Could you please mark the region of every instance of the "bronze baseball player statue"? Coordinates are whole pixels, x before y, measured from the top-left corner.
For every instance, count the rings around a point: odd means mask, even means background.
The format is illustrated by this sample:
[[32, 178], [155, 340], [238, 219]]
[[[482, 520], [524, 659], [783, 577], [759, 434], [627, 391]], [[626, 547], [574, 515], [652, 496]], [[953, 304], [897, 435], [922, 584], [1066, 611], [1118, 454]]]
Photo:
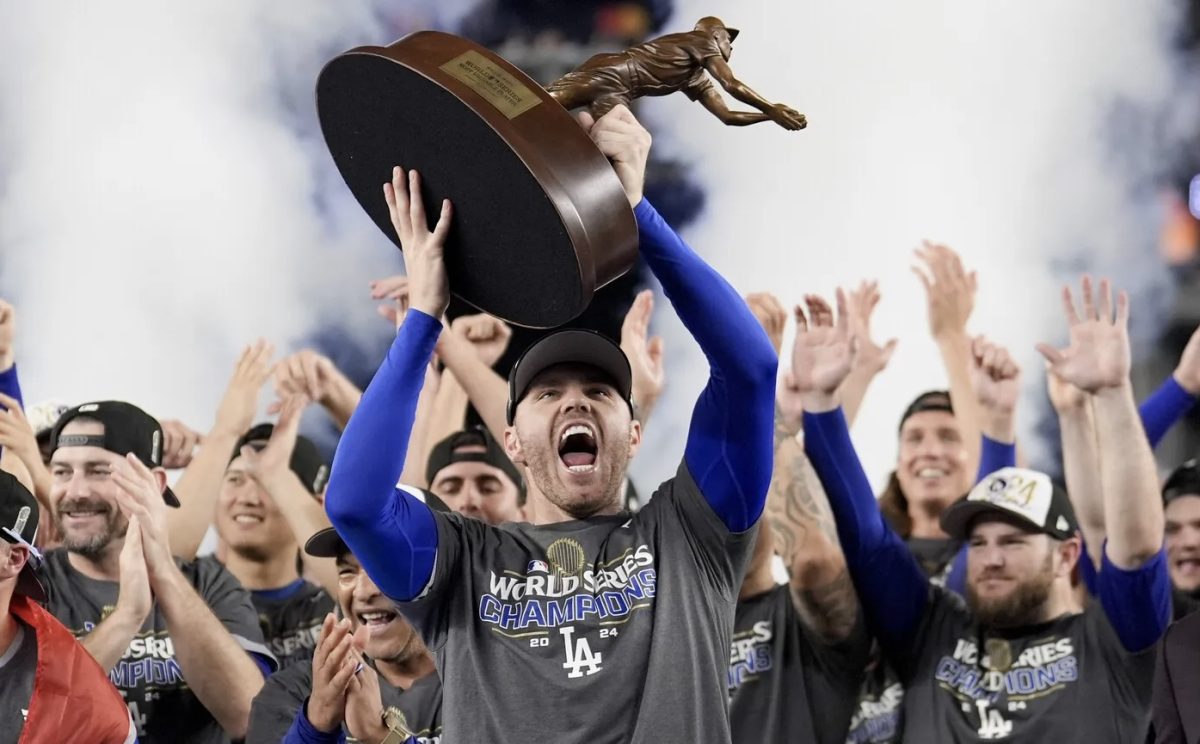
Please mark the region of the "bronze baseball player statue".
[[[806, 128], [806, 116], [785, 105], [770, 102], [735, 77], [728, 63], [738, 29], [729, 28], [718, 18], [709, 16], [698, 21], [693, 31], [666, 35], [618, 53], [597, 54], [546, 88], [550, 95], [568, 110], [586, 106], [593, 117], [598, 119], [619, 104], [629, 105], [634, 98], [645, 96], [662, 96], [681, 90], [728, 126], [744, 126], [770, 120], [790, 131]], [[731, 111], [711, 81], [710, 75], [734, 98], [759, 110], [755, 112]]]

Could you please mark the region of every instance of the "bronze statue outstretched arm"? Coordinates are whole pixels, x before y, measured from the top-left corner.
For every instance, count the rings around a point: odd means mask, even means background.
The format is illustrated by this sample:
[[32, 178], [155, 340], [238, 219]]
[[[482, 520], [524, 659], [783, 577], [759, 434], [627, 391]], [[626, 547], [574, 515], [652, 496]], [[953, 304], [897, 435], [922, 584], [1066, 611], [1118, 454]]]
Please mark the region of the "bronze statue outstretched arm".
[[806, 119], [804, 115], [785, 105], [773, 103], [767, 100], [736, 78], [727, 61], [720, 57], [713, 57], [706, 60], [705, 67], [709, 74], [735, 99], [759, 109], [762, 113], [736, 112], [730, 111], [716, 91], [711, 89], [699, 100], [707, 109], [728, 125], [743, 126], [763, 121], [770, 120], [789, 130], [805, 129]]

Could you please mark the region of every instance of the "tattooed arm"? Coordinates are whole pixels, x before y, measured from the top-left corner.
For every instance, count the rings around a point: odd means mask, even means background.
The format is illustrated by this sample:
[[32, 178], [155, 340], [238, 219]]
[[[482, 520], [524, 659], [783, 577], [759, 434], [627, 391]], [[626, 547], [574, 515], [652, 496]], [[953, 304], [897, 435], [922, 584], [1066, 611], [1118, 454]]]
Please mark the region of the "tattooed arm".
[[837, 642], [849, 637], [854, 628], [858, 613], [858, 602], [837, 537], [837, 531], [825, 493], [800, 443], [789, 432], [789, 427], [777, 407], [774, 469], [767, 500], [766, 515], [774, 537], [776, 550], [788, 567], [792, 597], [806, 627], [826, 642]]

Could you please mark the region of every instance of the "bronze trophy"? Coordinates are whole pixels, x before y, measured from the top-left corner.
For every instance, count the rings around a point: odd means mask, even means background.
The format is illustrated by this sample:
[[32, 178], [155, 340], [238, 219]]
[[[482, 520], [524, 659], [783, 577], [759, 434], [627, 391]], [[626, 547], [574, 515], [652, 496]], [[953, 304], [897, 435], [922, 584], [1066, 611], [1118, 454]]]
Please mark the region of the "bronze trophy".
[[[585, 106], [597, 119], [617, 104], [629, 105], [634, 98], [682, 91], [725, 123], [736, 127], [770, 120], [789, 130], [805, 128], [805, 117], [787, 106], [767, 101], [735, 78], [727, 63], [738, 31], [709, 16], [697, 23], [693, 31], [664, 36], [618, 53], [597, 55], [545, 89], [507, 61], [471, 41], [442, 32], [418, 31], [386, 47], [357, 47], [333, 59], [323, 69], [317, 82], [317, 105], [322, 132], [333, 159], [358, 202], [383, 232], [396, 242], [381, 189], [395, 165], [420, 171], [427, 204], [450, 198], [456, 209], [445, 257], [452, 292], [470, 304], [516, 325], [545, 329], [567, 323], [587, 308], [595, 291], [628, 271], [637, 259], [638, 233], [632, 210], [611, 166], [568, 111]], [[711, 79], [736, 99], [759, 109], [755, 112], [730, 111]]]

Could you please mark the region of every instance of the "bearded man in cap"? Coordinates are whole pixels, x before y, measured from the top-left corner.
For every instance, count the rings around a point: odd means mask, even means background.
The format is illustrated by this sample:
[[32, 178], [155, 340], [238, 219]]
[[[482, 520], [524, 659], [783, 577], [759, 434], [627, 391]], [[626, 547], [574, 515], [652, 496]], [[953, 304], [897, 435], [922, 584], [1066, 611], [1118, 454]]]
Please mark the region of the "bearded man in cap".
[[51, 500], [64, 546], [46, 554], [45, 568], [51, 612], [79, 638], [125, 696], [142, 744], [150, 742], [223, 742], [245, 736], [251, 701], [276, 663], [265, 645], [249, 595], [231, 574], [218, 565], [176, 561], [169, 546], [166, 509], [180, 502], [167, 484], [161, 460], [163, 435], [158, 422], [136, 406], [116, 400], [83, 404], [62, 414], [51, 435]]
[[[634, 98], [645, 96], [661, 96], [680, 91], [701, 104], [727, 126], [744, 126], [771, 120], [787, 130], [803, 129], [806, 125], [805, 116], [785, 105], [768, 101], [736, 77], [728, 63], [738, 31], [727, 27], [718, 17], [705, 17], [698, 22], [692, 31], [667, 35], [630, 48], [622, 52], [598, 54], [547, 87], [547, 92], [568, 110], [587, 106], [593, 118], [598, 119], [618, 105], [630, 106]], [[736, 112], [729, 109], [720, 93], [712, 84], [713, 78], [735, 99], [756, 108], [759, 112]]]
[[395, 484], [403, 466], [424, 371], [431, 358], [450, 297], [442, 251], [450, 222], [449, 202], [431, 232], [420, 196], [420, 178], [397, 167], [384, 193], [401, 243], [410, 287], [410, 307], [386, 359], [365, 393], [337, 448], [325, 505], [333, 525], [378, 586], [420, 632], [439, 665], [445, 703], [443, 743], [542, 741], [688, 742], [707, 744], [730, 743], [727, 681], [733, 612], [772, 471], [772, 434], [777, 357], [765, 333], [736, 291], [684, 243], [641, 195], [650, 136], [625, 107], [619, 105], [595, 123], [589, 134], [614, 165], [637, 219], [643, 256], [710, 363], [710, 379], [696, 404], [682, 463], [637, 514], [623, 510], [620, 497], [629, 461], [641, 443], [641, 424], [633, 418], [630, 362], [616, 344], [597, 333], [579, 329], [551, 333], [526, 350], [510, 373], [504, 450], [538, 487], [526, 510], [532, 522], [491, 526], [458, 514], [439, 514]]
[[1077, 520], [1067, 495], [1043, 473], [1009, 466], [992, 473], [940, 516], [940, 525], [949, 537], [968, 542], [966, 602], [927, 581], [913, 555], [883, 518], [856, 454], [838, 402], [837, 389], [848, 373], [854, 356], [843, 296], [839, 290], [837, 323], [832, 312], [817, 313], [802, 327], [793, 354], [793, 375], [803, 395], [805, 448], [828, 494], [847, 562], [866, 617], [905, 686], [903, 742], [1056, 741], [1060, 740], [1119, 743], [1145, 740], [1156, 647], [1171, 618], [1170, 586], [1162, 544], [1163, 514], [1152, 454], [1134, 402], [1129, 376], [1128, 299], [1121, 293], [1115, 307], [1106, 281], [1096, 302], [1086, 284], [1082, 317], [1066, 292], [1071, 344], [1065, 350], [1039, 345], [1053, 373], [1091, 396], [1098, 439], [1100, 482], [1108, 531], [1096, 580], [1096, 600], [1080, 612], [1072, 594], [1071, 576], [1083, 550]]

